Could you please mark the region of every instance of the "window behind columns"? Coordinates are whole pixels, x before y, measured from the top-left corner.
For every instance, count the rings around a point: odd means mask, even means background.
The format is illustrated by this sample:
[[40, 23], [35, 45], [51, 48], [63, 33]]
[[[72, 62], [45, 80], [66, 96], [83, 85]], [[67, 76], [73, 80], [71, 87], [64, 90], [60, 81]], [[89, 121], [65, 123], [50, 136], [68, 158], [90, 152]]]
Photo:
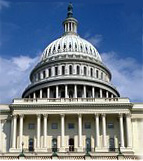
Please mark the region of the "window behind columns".
[[31, 138], [29, 140], [29, 151], [34, 151], [34, 140], [35, 139]]
[[77, 66], [77, 73], [79, 76], [80, 72], [80, 68], [81, 67]]
[[71, 64], [69, 67], [69, 74], [72, 74], [73, 73], [73, 69]]
[[84, 67], [84, 74], [86, 77], [87, 73], [87, 69], [88, 68]]
[[62, 66], [62, 75], [65, 75], [65, 66]]
[[94, 69], [90, 68], [90, 76], [93, 77], [93, 70]]
[[111, 137], [109, 139], [109, 150], [111, 151], [115, 151], [115, 144], [114, 139], [115, 138]]
[[43, 78], [47, 77], [46, 76], [46, 73], [44, 69], [43, 74]]
[[55, 67], [55, 75], [58, 75], [58, 67]]
[[49, 70], [49, 77], [51, 77], [51, 68], [47, 69]]
[[99, 76], [99, 73], [97, 69], [96, 71], [96, 78], [100, 77]]

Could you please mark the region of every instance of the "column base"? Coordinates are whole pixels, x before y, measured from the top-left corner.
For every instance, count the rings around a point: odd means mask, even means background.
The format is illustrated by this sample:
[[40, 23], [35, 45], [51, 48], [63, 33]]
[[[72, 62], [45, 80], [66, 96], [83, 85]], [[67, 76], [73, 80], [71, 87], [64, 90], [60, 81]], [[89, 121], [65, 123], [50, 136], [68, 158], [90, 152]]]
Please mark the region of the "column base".
[[9, 152], [17, 152], [19, 153], [23, 150], [15, 148], [14, 148], [10, 148]]
[[61, 147], [59, 150], [59, 152], [66, 152], [65, 149], [65, 147]]
[[38, 152], [48, 152], [47, 149], [48, 148], [35, 148], [35, 150], [33, 151]]
[[77, 150], [77, 152], [83, 152], [83, 148], [82, 147], [78, 147]]
[[95, 150], [95, 152], [108, 152], [108, 148], [106, 147], [96, 147]]

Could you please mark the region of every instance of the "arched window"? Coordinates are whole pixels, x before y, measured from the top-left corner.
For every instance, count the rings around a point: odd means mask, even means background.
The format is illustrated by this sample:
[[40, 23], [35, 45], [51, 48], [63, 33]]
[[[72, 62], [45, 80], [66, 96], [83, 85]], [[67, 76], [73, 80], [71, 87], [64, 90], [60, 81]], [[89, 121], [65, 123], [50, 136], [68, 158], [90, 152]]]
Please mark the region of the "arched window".
[[58, 67], [55, 67], [55, 75], [58, 75]]
[[86, 77], [87, 73], [87, 69], [88, 68], [84, 67], [84, 74]]
[[74, 140], [75, 139], [71, 138], [69, 140], [69, 151], [74, 151]]
[[103, 73], [101, 71], [101, 78], [103, 81]]
[[80, 72], [80, 68], [81, 67], [77, 66], [77, 73], [79, 76]]
[[51, 77], [51, 68], [48, 69], [49, 73], [49, 77]]
[[90, 72], [90, 76], [93, 77], [93, 69], [91, 67]]
[[65, 75], [65, 66], [62, 66], [62, 73], [60, 74]]
[[96, 78], [100, 77], [99, 76], [99, 73], [97, 69], [96, 71]]
[[114, 138], [109, 138], [109, 150], [111, 151], [115, 151], [115, 145]]
[[71, 42], [69, 45], [70, 50], [72, 46], [71, 47]]
[[40, 80], [40, 73], [38, 73], [38, 80]]
[[83, 48], [82, 45], [80, 45], [81, 51], [81, 53]]
[[87, 152], [91, 151], [91, 140], [92, 139], [88, 138], [86, 140], [86, 150]]
[[43, 80], [46, 76], [46, 73], [44, 69], [43, 74]]
[[58, 139], [54, 138], [52, 140], [52, 150], [53, 152], [57, 152], [57, 140]]
[[69, 74], [73, 74], [73, 69], [71, 64], [69, 67]]
[[35, 139], [31, 138], [29, 140], [29, 151], [34, 151], [34, 140]]
[[66, 44], [64, 44], [64, 51], [66, 48]]

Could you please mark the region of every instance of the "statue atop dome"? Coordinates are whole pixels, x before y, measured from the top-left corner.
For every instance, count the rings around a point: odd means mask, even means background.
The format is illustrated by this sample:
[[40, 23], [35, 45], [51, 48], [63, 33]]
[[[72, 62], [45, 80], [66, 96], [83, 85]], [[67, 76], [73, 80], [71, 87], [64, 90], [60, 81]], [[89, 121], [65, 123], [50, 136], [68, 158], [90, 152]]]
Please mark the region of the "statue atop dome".
[[70, 2], [68, 6], [68, 7], [67, 11], [68, 9], [67, 18], [69, 18], [73, 17], [73, 6], [71, 2]]

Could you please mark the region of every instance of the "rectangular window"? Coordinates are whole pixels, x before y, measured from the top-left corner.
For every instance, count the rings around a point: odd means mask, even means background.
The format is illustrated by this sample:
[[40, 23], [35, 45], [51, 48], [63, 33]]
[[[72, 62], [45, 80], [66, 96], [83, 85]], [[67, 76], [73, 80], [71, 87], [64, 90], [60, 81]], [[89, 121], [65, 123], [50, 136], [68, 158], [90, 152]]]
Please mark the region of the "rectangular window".
[[51, 128], [52, 129], [58, 129], [58, 124], [56, 123], [52, 123]]
[[74, 123], [69, 123], [68, 125], [68, 129], [74, 129]]
[[85, 129], [91, 129], [91, 123], [90, 122], [86, 122], [85, 125]]
[[29, 123], [28, 125], [28, 129], [35, 129], [35, 124], [33, 123]]
[[108, 128], [110, 129], [114, 128], [114, 124], [112, 123], [108, 123]]

